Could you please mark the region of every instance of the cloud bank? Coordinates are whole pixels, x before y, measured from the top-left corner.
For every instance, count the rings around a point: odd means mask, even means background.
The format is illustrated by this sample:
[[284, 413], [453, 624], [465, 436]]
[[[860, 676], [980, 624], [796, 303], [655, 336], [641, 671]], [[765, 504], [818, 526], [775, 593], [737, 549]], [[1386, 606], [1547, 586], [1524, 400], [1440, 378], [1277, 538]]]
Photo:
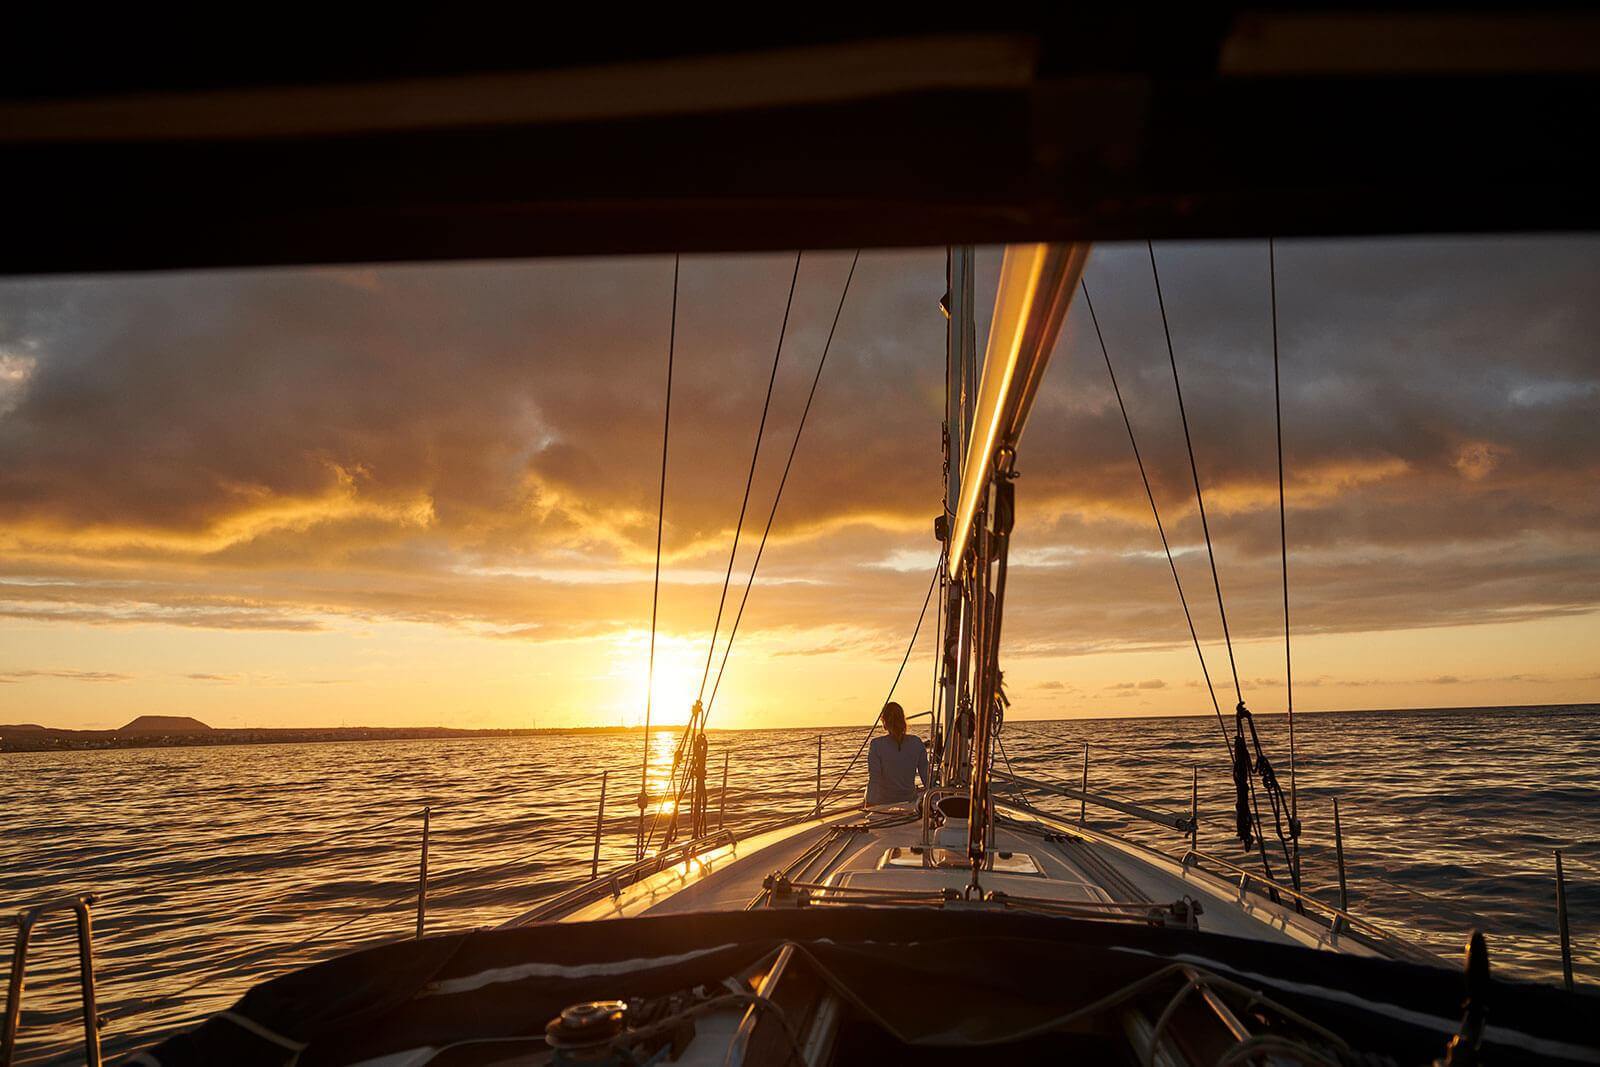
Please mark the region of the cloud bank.
[[[403, 621], [521, 642], [581, 641], [634, 632], [648, 622], [672, 261], [636, 259], [13, 281], [0, 283], [0, 618], [10, 624], [307, 633], [372, 621]], [[1278, 276], [1291, 608], [1297, 632], [1331, 634], [1587, 616], [1600, 604], [1599, 304], [1600, 240], [1554, 238], [1281, 243]], [[934, 558], [943, 384], [943, 251], [863, 255], [741, 632], [778, 641], [789, 655], [898, 657]], [[1007, 646], [1016, 658], [1182, 647], [1189, 640], [1096, 339], [1081, 305], [1074, 308], [1024, 441]], [[1232, 632], [1241, 639], [1282, 631], [1270, 319], [1264, 245], [1158, 246], [1163, 285]], [[713, 615], [794, 257], [689, 258], [683, 262], [664, 539], [662, 626], [669, 635], [704, 635]], [[1097, 248], [1086, 277], [1203, 641], [1221, 633], [1145, 249]], [[849, 264], [848, 254], [805, 255], [746, 527], [747, 546], [758, 536]], [[38, 666], [0, 663], [6, 681]], [[1132, 678], [1138, 691], [1177, 683]]]

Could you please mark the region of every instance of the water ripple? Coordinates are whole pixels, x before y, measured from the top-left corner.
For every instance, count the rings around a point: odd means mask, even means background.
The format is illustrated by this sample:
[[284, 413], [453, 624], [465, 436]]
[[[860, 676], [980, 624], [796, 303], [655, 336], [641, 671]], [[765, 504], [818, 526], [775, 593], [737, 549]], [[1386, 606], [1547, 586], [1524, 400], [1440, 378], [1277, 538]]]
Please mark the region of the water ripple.
[[[413, 933], [422, 805], [432, 804], [427, 929], [444, 931], [497, 923], [588, 876], [602, 768], [611, 771], [601, 850], [601, 869], [633, 858], [641, 739], [636, 736], [549, 736], [498, 739], [13, 754], [3, 757], [11, 800], [0, 848], [0, 901], [6, 909], [67, 892], [102, 892], [94, 919], [106, 1050], [120, 1053], [228, 1004], [253, 982], [324, 956]], [[1340, 799], [1351, 906], [1357, 911], [1453, 957], [1474, 925], [1490, 933], [1492, 960], [1502, 973], [1550, 981], [1559, 977], [1551, 849], [1568, 848], [1568, 896], [1577, 973], [1590, 983], [1600, 980], [1600, 783], [1594, 755], [1596, 706], [1306, 715], [1296, 723], [1302, 757], [1296, 766], [1306, 881], [1330, 901], [1337, 896], [1330, 802]], [[1082, 774], [1083, 743], [1090, 743], [1090, 788], [1172, 811], [1189, 808], [1191, 768], [1199, 767], [1201, 847], [1246, 863], [1232, 837], [1232, 782], [1213, 720], [1195, 718], [1010, 723], [1002, 736], [1017, 774], [1076, 785]], [[861, 728], [717, 732], [711, 746], [711, 788], [715, 804], [724, 750], [729, 756], [727, 824], [736, 829], [807, 810], [816, 793], [815, 736], [822, 735], [824, 787], [843, 770], [860, 742]], [[56, 917], [36, 931], [20, 1058], [69, 1061], [79, 1026], [71, 923]], [[1091, 821], [1170, 848], [1182, 847], [1178, 835], [1091, 808]], [[1288, 782], [1287, 730], [1280, 718], [1262, 716], [1259, 726], [1283, 781]], [[658, 792], [669, 775], [672, 739], [663, 733], [654, 742], [649, 778]], [[1076, 816], [1077, 802], [1041, 797], [1041, 806]], [[856, 766], [844, 788], [864, 787], [864, 766]]]

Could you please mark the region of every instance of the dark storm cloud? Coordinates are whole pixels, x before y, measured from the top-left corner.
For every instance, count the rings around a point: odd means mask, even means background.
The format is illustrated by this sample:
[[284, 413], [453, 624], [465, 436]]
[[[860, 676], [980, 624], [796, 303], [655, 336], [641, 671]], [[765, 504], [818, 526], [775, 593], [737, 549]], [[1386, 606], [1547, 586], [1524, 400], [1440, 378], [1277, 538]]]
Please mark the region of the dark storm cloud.
[[[564, 639], [636, 627], [647, 619], [672, 263], [655, 259], [29, 281], [0, 284], [0, 572], [0, 613], [19, 619], [316, 630], [335, 617], [436, 622], [524, 640]], [[1294, 619], [1301, 631], [1343, 631], [1558, 616], [1600, 604], [1599, 361], [1600, 309], [1592, 298], [1600, 243], [1586, 238], [1281, 244], [1277, 256]], [[942, 384], [942, 253], [863, 256], [744, 625], [764, 631], [846, 627], [824, 650], [893, 657], [904, 644], [932, 562]], [[1024, 443], [1015, 620], [1006, 631], [1017, 652], [1046, 654], [1181, 644], [1188, 639], [1097, 345], [1082, 306], [1075, 307]], [[1261, 637], [1281, 626], [1269, 313], [1264, 245], [1160, 246], [1156, 251], [1234, 632]], [[710, 621], [794, 261], [791, 256], [684, 260], [668, 479], [664, 626], [693, 633]], [[1203, 638], [1215, 637], [1210, 582], [1148, 263], [1143, 247], [1098, 248], [1086, 275]], [[805, 257], [746, 526], [747, 546], [758, 534], [849, 264], [848, 255]]]
[[[1600, 310], [1590, 296], [1600, 261], [1600, 244], [1583, 238], [1338, 243], [1295, 242], [1278, 247], [1278, 282], [1292, 591], [1300, 628], [1342, 630], [1523, 618], [1589, 611], [1600, 597], [1600, 496], [1592, 488], [1599, 468]], [[1264, 635], [1281, 626], [1271, 357], [1265, 247], [1254, 245], [1158, 246], [1164, 294], [1232, 622], [1246, 635]], [[1025, 441], [1033, 462], [1023, 484], [1041, 495], [1061, 494], [1065, 506], [1040, 517], [1041, 539], [1114, 552], [1160, 549], [1089, 319], [1079, 307], [1069, 321], [1063, 352]], [[1144, 247], [1098, 250], [1086, 275], [1172, 541], [1185, 548], [1178, 566], [1192, 603], [1214, 604], [1166, 350]], [[1177, 601], [1163, 559], [1112, 557], [1080, 561], [1053, 581], [1029, 575], [1043, 611], [1073, 596], [1097, 607], [1055, 613], [1076, 616], [1077, 632], [1148, 633], [1143, 613]], [[1181, 618], [1168, 612], [1161, 632], [1181, 639]]]
[[[354, 496], [367, 506], [304, 515], [319, 526], [424, 515], [459, 548], [504, 553], [621, 539], [635, 549], [651, 537], [669, 304], [670, 263], [626, 261], [384, 270], [372, 284], [351, 285], [340, 272], [278, 272], [7, 285], [0, 309], [0, 347], [36, 361], [15, 409], [0, 427], [0, 496], [16, 519], [193, 533], [284, 500], [318, 501]], [[673, 548], [724, 534], [733, 521], [793, 259], [688, 260], [681, 297], [669, 515]], [[865, 508], [890, 469], [904, 475], [910, 424], [937, 412], [939, 323], [929, 286], [927, 257], [886, 257], [870, 262], [844, 319], [806, 451], [827, 461], [813, 464], [812, 494]], [[838, 256], [815, 256], [806, 261], [774, 402], [761, 480], [771, 486], [848, 264]], [[917, 467], [937, 472], [936, 431], [924, 426]], [[332, 530], [265, 551], [319, 551]], [[819, 518], [798, 506], [785, 515], [791, 525]], [[872, 439], [858, 432], [875, 422], [885, 431]]]

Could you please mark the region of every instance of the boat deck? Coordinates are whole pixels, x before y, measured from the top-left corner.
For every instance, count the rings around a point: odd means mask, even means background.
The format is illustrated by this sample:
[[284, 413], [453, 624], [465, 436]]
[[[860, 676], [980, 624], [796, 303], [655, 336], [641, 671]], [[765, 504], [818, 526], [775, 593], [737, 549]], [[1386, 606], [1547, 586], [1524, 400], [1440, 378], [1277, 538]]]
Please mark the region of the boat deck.
[[[1176, 856], [1018, 804], [999, 804], [992, 853], [974, 892], [965, 856], [968, 827], [948, 808], [942, 826], [909, 809], [852, 809], [761, 828], [742, 838], [720, 833], [674, 846], [561, 895], [497, 930], [439, 935], [339, 958], [270, 983], [196, 1031], [168, 1041], [152, 1058], [162, 1064], [222, 1063], [218, 1049], [318, 1049], [319, 1061], [377, 1067], [576, 1062], [611, 1050], [691, 1067], [917, 1061], [934, 1067], [992, 1053], [1020, 1062], [1216, 1063], [1262, 1052], [1302, 1062], [1347, 1062], [1359, 1049], [1401, 1053], [1395, 1062], [1427, 1062], [1462, 1028], [1459, 972], [1414, 963], [1370, 927], [1280, 886], [1265, 894], [1258, 875], [1192, 849]], [[1567, 993], [1501, 982], [1492, 989], [1497, 1009], [1532, 1028], [1492, 1026], [1479, 1035], [1509, 1062], [1596, 1061]]]
[[[620, 880], [563, 910], [528, 913], [509, 926], [552, 920], [568, 922], [792, 908], [869, 907], [1005, 910], [1143, 926], [1178, 927], [1242, 939], [1370, 957], [1390, 955], [1381, 943], [1347, 930], [1340, 920], [1302, 913], [1291, 899], [1253, 891], [1246, 876], [1231, 880], [1201, 867], [1194, 852], [1178, 857], [1022, 805], [999, 803], [990, 866], [980, 874], [980, 893], [968, 891], [967, 822], [957, 818], [936, 826], [911, 808], [871, 808], [803, 820], [716, 845], [625, 885]], [[804, 1062], [826, 1063], [844, 1006], [785, 951], [746, 979], [752, 990], [806, 1020]], [[786, 1057], [754, 1007], [734, 1006], [705, 1014], [679, 1063], [780, 1062]], [[1131, 1009], [1122, 1016], [1130, 1046], [1148, 1055], [1160, 1042], [1155, 1015]]]
[[[862, 812], [802, 821], [714, 848], [555, 917], [567, 922], [791, 905], [872, 904], [891, 906], [997, 906], [960, 898], [970, 878], [965, 859], [965, 822], [937, 830], [927, 843], [921, 821], [908, 811], [869, 809]], [[1239, 884], [1133, 842], [1076, 823], [1001, 804], [995, 834], [996, 870], [983, 872], [981, 887], [1014, 908], [1057, 909], [1119, 921], [1160, 921], [1161, 916], [1214, 933], [1365, 955], [1380, 955], [1369, 943]], [[515, 926], [551, 917], [532, 912], [507, 924]], [[781, 876], [780, 893], [769, 889], [771, 876]], [[1199, 908], [1182, 908], [1186, 898]]]

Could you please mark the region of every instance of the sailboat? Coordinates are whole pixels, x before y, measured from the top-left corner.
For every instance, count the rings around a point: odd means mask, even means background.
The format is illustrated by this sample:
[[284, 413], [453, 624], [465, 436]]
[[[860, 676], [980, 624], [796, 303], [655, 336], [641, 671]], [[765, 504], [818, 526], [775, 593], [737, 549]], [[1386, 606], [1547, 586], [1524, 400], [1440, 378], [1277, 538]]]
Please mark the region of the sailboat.
[[[692, 715], [666, 817], [633, 859], [490, 929], [426, 936], [351, 953], [266, 981], [218, 1014], [131, 1057], [140, 1064], [802, 1064], [991, 1061], [1141, 1063], [1599, 1063], [1592, 996], [1495, 977], [1490, 944], [1474, 937], [1463, 963], [1441, 960], [1298, 887], [1297, 828], [1242, 706], [1231, 739], [1243, 862], [1201, 851], [1187, 817], [1067, 789], [1068, 796], [1191, 835], [1175, 850], [1050, 813], [1027, 799], [1046, 785], [1001, 771], [1007, 564], [1029, 407], [1084, 270], [1088, 239], [1534, 230], [1600, 224], [1590, 130], [1600, 109], [1595, 18], [1583, 11], [1389, 12], [1335, 1], [1310, 14], [1280, 5], [1204, 5], [1160, 15], [1058, 5], [1026, 29], [1013, 12], [879, 29], [792, 18], [780, 26], [626, 25], [608, 10], [592, 34], [552, 35], [543, 12], [520, 34], [502, 20], [428, 20], [397, 44], [365, 22], [347, 40], [289, 19], [252, 26], [252, 42], [281, 33], [263, 64], [170, 34], [97, 54], [79, 32], [33, 33], [0, 97], [0, 139], [11, 196], [0, 270], [22, 274], [597, 254], [923, 246], [978, 241], [1009, 245], [980, 364], [972, 252], [960, 244], [949, 255], [945, 497], [939, 518], [940, 695], [931, 722], [934, 784], [913, 804], [874, 807], [821, 794], [807, 814], [735, 834], [709, 827]], [[75, 897], [83, 962], [85, 1059], [100, 1063], [87, 902]], [[19, 1024], [23, 952], [16, 953], [2, 1063]]]
[[429, 936], [355, 952], [262, 983], [223, 1013], [134, 1057], [132, 1062], [169, 1067], [191, 1064], [357, 1064], [372, 1067], [514, 1064], [805, 1064], [1004, 1061], [1153, 1064], [1600, 1063], [1585, 995], [1492, 977], [1487, 943], [1475, 935], [1463, 966], [1445, 961], [1298, 888], [1298, 823], [1291, 812], [1280, 878], [1270, 869], [1254, 789], [1277, 789], [1241, 701], [1236, 738], [1242, 840], [1261, 849], [1262, 870], [1199, 850], [1193, 820], [1094, 797], [1187, 836], [1189, 846], [1173, 852], [1041, 809], [1019, 787], [1055, 788], [1003, 772], [996, 750], [1006, 707], [1001, 666], [1010, 545], [1029, 409], [1083, 276], [1088, 244], [1007, 246], [981, 366], [976, 358], [973, 249], [949, 251], [945, 507], [939, 518], [940, 696], [929, 727], [934, 756], [930, 786], [911, 803], [876, 805], [821, 796], [808, 814], [739, 834], [707, 830], [701, 709], [681, 737], [668, 826], [642, 837], [638, 857], [491, 929]]

